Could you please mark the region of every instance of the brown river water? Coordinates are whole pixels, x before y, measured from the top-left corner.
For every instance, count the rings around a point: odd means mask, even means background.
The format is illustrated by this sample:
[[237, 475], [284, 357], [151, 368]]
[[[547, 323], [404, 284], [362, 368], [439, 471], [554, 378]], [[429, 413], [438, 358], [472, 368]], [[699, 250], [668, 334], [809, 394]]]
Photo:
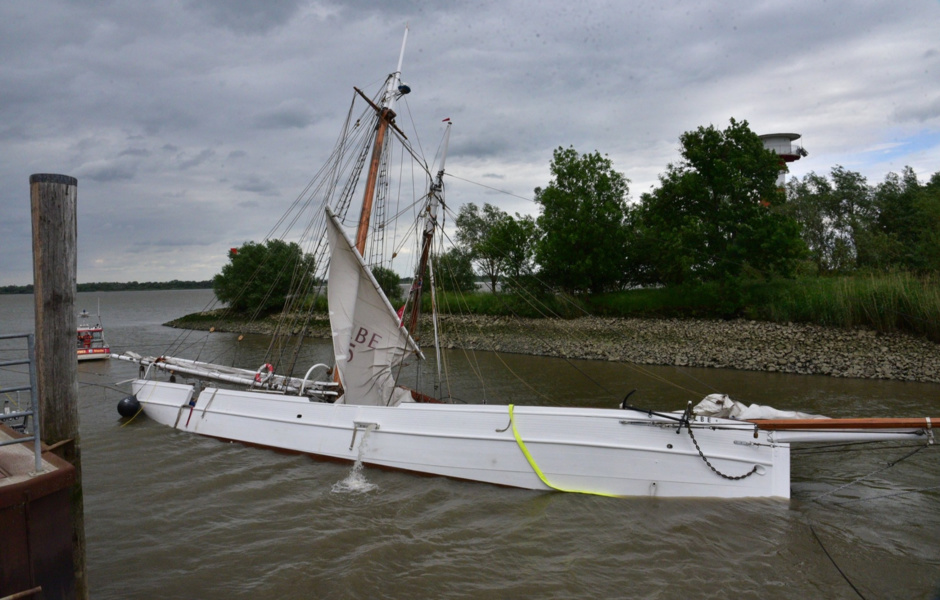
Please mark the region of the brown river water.
[[[115, 407], [127, 392], [115, 384], [135, 376], [135, 365], [114, 360], [79, 364], [81, 430], [89, 586], [95, 599], [154, 598], [364, 598], [933, 598], [940, 586], [940, 455], [935, 445], [887, 467], [915, 449], [907, 444], [884, 443], [873, 449], [793, 452], [791, 499], [731, 500], [620, 498], [526, 491], [324, 461], [179, 433], [140, 417], [125, 425]], [[675, 410], [718, 390], [740, 401], [837, 416], [940, 416], [940, 385], [723, 370], [659, 367], [476, 353], [474, 369], [462, 366], [460, 350], [445, 354], [456, 398], [501, 403], [549, 403], [613, 407], [633, 388], [632, 404], [659, 410]], [[94, 313], [99, 299], [106, 337], [114, 350], [158, 354], [176, 342], [187, 357], [258, 367], [267, 339], [175, 330], [160, 324], [205, 307], [212, 299], [209, 291], [80, 293], [76, 309]], [[0, 333], [24, 333], [32, 330], [32, 296], [0, 296]], [[331, 352], [324, 341], [311, 341], [301, 362], [326, 362]], [[0, 369], [4, 385], [23, 377], [20, 366]], [[0, 345], [0, 359], [23, 354]], [[485, 387], [476, 382], [474, 370], [487, 375]], [[507, 366], [529, 385], [503, 374]]]

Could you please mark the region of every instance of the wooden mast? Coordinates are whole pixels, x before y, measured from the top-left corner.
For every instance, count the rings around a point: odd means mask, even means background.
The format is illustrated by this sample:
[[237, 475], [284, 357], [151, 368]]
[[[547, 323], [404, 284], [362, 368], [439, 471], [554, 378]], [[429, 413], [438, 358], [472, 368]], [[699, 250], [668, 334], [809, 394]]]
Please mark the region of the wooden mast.
[[378, 173], [383, 151], [384, 142], [389, 122], [395, 117], [395, 113], [386, 107], [382, 109], [379, 115], [373, 150], [368, 173], [355, 244], [361, 256], [365, 255], [365, 246], [369, 229]]
[[364, 256], [375, 193], [375, 189], [384, 148], [386, 134], [389, 126], [395, 119], [394, 105], [398, 94], [406, 93], [406, 90], [399, 91], [402, 63], [408, 31], [407, 25], [405, 32], [400, 54], [397, 70], [389, 76], [378, 117], [379, 117], [369, 169], [367, 177], [355, 244], [361, 256]]
[[442, 156], [439, 170], [434, 181], [431, 186], [429, 203], [427, 209], [426, 221], [422, 241], [422, 251], [414, 281], [418, 284], [414, 288], [408, 328], [406, 329], [414, 336], [420, 312], [422, 290], [424, 282], [422, 281], [428, 263], [430, 250], [433, 239], [434, 230], [437, 224], [437, 214], [439, 206], [442, 202], [443, 180], [445, 163], [451, 128], [452, 123], [448, 122], [443, 144]]
[[[385, 138], [389, 125], [395, 127], [394, 122], [395, 117], [394, 106], [397, 94], [403, 94], [408, 92], [406, 87], [400, 85], [401, 71], [408, 30], [406, 26], [398, 63], [396, 71], [388, 77], [381, 107], [374, 105], [358, 88], [354, 88], [378, 113], [378, 120], [372, 154], [366, 182], [362, 205], [356, 236], [355, 246], [361, 256], [365, 255], [365, 247], [369, 229], [377, 179], [385, 144]], [[340, 385], [337, 390], [339, 396], [344, 395], [339, 370], [334, 367], [332, 376], [334, 381]]]

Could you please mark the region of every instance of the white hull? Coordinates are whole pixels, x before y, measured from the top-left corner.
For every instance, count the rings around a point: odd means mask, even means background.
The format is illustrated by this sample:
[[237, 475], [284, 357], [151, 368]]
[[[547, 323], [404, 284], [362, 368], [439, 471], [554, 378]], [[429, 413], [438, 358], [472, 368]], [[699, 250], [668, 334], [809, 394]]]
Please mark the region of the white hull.
[[[753, 474], [737, 481], [720, 476], [703, 460], [684, 426], [677, 435], [677, 422], [624, 410], [544, 407], [514, 407], [515, 430], [506, 405], [419, 404], [407, 402], [396, 407], [350, 405], [315, 402], [293, 396], [215, 388], [204, 388], [191, 408], [193, 389], [190, 385], [136, 379], [132, 388], [148, 417], [179, 430], [251, 444], [395, 469], [536, 490], [555, 489], [616, 496], [711, 497], [789, 497], [789, 444], [771, 442], [766, 431], [756, 432], [752, 424], [713, 418], [699, 418], [693, 421], [693, 432], [703, 454], [717, 471], [732, 476]], [[531, 456], [532, 464], [526, 457], [523, 446]]]

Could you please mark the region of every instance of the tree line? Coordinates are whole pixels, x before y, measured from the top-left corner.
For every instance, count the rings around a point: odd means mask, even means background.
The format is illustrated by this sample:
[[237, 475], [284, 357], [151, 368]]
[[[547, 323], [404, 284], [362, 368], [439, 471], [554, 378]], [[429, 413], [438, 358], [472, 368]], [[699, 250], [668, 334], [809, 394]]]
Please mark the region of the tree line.
[[[171, 280], [167, 282], [103, 282], [77, 283], [77, 292], [124, 291], [163, 290], [206, 289], [212, 289], [212, 280], [192, 281]], [[32, 284], [18, 286], [14, 285], [0, 286], [0, 294], [32, 294], [34, 289]]]
[[534, 190], [540, 213], [537, 217], [510, 215], [491, 205], [463, 205], [457, 217], [456, 247], [449, 252], [450, 261], [470, 261], [496, 290], [499, 282], [511, 287], [532, 279], [570, 294], [594, 294], [642, 287], [733, 283], [746, 280], [901, 270], [917, 274], [936, 273], [940, 268], [940, 171], [923, 184], [908, 166], [901, 175], [890, 173], [882, 184], [869, 185], [864, 177], [837, 165], [828, 176], [813, 173], [790, 181], [784, 190], [776, 185], [782, 164], [745, 122], [732, 119], [728, 128], [702, 127], [681, 135], [681, 161], [668, 165], [657, 186], [634, 203], [628, 202], [628, 179], [613, 168], [611, 159], [596, 152], [582, 155], [572, 148], [556, 148], [551, 165], [552, 178], [546, 187]]
[[[922, 184], [911, 168], [888, 175], [883, 183], [870, 186], [863, 176], [837, 165], [828, 176], [814, 173], [790, 180], [784, 189], [776, 184], [783, 163], [744, 122], [731, 119], [726, 129], [704, 126], [680, 135], [680, 159], [659, 176], [659, 185], [630, 202], [628, 181], [607, 156], [559, 147], [553, 153], [548, 184], [533, 191], [539, 215], [511, 215], [492, 205], [463, 204], [456, 216], [455, 244], [435, 260], [435, 285], [449, 291], [473, 291], [481, 275], [493, 291], [537, 293], [547, 289], [582, 297], [639, 288], [693, 288], [706, 285], [731, 302], [719, 314], [735, 314], [741, 307], [733, 298], [744, 282], [789, 280], [798, 277], [875, 272], [937, 273], [940, 265], [940, 172]], [[299, 265], [313, 267], [313, 259], [296, 244], [271, 239], [261, 244], [250, 242], [230, 253], [229, 260], [212, 282], [217, 297], [237, 311], [277, 311], [291, 295], [290, 282]], [[392, 302], [401, 301], [400, 276], [389, 268], [377, 267], [372, 271]]]

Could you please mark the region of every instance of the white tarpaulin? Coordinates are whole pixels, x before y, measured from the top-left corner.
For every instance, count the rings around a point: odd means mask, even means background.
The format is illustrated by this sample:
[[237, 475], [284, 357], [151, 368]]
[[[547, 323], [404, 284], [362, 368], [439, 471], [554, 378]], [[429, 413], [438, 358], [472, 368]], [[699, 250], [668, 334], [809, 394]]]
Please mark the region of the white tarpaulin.
[[327, 294], [336, 365], [345, 394], [339, 401], [349, 404], [390, 405], [395, 385], [393, 369], [400, 364], [407, 352], [420, 353], [416, 344], [401, 325], [398, 316], [358, 252], [341, 228], [334, 214], [327, 208], [327, 227], [331, 256], [328, 274]]
[[707, 396], [697, 405], [692, 409], [695, 415], [743, 420], [760, 419], [824, 419], [828, 417], [793, 411], [783, 411], [767, 406], [752, 404], [747, 406], [740, 402], [734, 401], [724, 394], [712, 394]]

